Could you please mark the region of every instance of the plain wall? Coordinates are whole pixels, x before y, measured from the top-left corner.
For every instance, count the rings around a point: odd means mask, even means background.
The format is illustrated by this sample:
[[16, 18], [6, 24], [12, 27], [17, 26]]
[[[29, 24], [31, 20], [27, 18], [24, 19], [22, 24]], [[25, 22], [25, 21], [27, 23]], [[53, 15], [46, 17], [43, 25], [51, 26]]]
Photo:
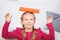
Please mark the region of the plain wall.
[[[12, 18], [11, 23], [9, 27], [9, 31], [15, 30], [17, 26], [18, 27], [20, 28], [22, 26], [20, 22], [20, 16], [21, 16], [23, 12], [19, 11], [19, 7], [21, 6], [24, 7], [35, 8], [40, 10], [40, 13], [39, 14], [35, 14], [36, 18], [36, 21], [35, 28], [39, 28], [39, 27], [43, 29], [41, 30], [45, 29], [46, 25], [46, 18], [47, 18], [46, 14], [47, 16], [46, 11], [50, 11], [55, 13], [59, 13], [60, 15], [60, 0], [0, 0], [0, 33], [1, 33], [3, 26], [5, 22], [4, 16], [6, 13], [10, 13], [12, 16]], [[1, 34], [0, 36], [1, 38]], [[1, 39], [0, 38], [0, 40], [1, 40]]]
[[60, 8], [58, 7], [60, 7], [59, 3], [60, 5], [60, 0], [37, 0], [39, 1], [35, 0], [0, 0], [0, 28], [1, 30], [3, 26], [5, 21], [4, 16], [6, 13], [10, 13], [12, 16], [11, 25], [10, 23], [9, 31], [16, 29], [16, 27], [21, 27], [22, 26], [20, 22], [20, 16], [21, 16], [23, 12], [19, 11], [19, 7], [21, 6], [24, 7], [35, 8], [40, 10], [40, 13], [39, 14], [35, 14], [36, 16], [36, 21], [35, 28], [37, 28], [42, 27], [40, 28], [45, 29], [46, 24], [45, 26], [46, 22], [46, 11], [51, 11], [56, 13], [60, 13]]

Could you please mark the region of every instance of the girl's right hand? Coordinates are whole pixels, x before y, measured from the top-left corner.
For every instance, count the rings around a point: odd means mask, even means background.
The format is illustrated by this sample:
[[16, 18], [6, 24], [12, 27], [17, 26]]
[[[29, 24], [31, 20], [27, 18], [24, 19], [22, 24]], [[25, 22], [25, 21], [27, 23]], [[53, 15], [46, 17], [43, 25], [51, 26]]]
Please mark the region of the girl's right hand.
[[10, 22], [12, 17], [8, 12], [5, 16], [5, 21]]

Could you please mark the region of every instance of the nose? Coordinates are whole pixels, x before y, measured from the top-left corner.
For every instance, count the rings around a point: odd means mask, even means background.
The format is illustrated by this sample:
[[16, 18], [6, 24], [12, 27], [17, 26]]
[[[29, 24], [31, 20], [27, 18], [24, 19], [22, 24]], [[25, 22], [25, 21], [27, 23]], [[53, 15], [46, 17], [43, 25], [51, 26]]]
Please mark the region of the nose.
[[30, 23], [30, 21], [27, 22]]
[[28, 24], [29, 23], [32, 21], [28, 20]]

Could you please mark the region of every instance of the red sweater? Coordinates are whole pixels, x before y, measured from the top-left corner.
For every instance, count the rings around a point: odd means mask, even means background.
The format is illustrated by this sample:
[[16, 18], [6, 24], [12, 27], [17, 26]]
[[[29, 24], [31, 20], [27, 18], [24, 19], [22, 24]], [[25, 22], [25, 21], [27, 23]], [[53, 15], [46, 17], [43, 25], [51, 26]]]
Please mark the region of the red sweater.
[[[17, 40], [23, 40], [22, 33], [22, 28], [18, 28], [15, 30], [11, 32], [8, 32], [8, 29], [10, 22], [5, 22], [4, 26], [3, 27], [2, 33], [2, 37], [7, 38], [17, 38]], [[41, 40], [42, 37], [44, 40], [55, 40], [54, 31], [54, 29], [52, 23], [48, 23], [47, 26], [49, 29], [49, 34], [47, 34], [43, 32], [42, 32], [40, 28], [38, 29], [36, 29], [37, 34], [35, 40]], [[30, 40], [30, 39], [32, 36], [33, 32], [26, 32], [26, 39], [24, 40]]]

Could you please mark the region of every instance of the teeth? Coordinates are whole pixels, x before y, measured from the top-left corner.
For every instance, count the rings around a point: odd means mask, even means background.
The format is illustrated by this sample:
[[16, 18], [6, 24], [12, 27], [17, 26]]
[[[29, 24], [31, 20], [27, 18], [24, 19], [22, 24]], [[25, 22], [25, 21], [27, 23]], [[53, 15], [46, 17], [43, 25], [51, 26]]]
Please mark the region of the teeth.
[[26, 24], [30, 26], [32, 24]]

